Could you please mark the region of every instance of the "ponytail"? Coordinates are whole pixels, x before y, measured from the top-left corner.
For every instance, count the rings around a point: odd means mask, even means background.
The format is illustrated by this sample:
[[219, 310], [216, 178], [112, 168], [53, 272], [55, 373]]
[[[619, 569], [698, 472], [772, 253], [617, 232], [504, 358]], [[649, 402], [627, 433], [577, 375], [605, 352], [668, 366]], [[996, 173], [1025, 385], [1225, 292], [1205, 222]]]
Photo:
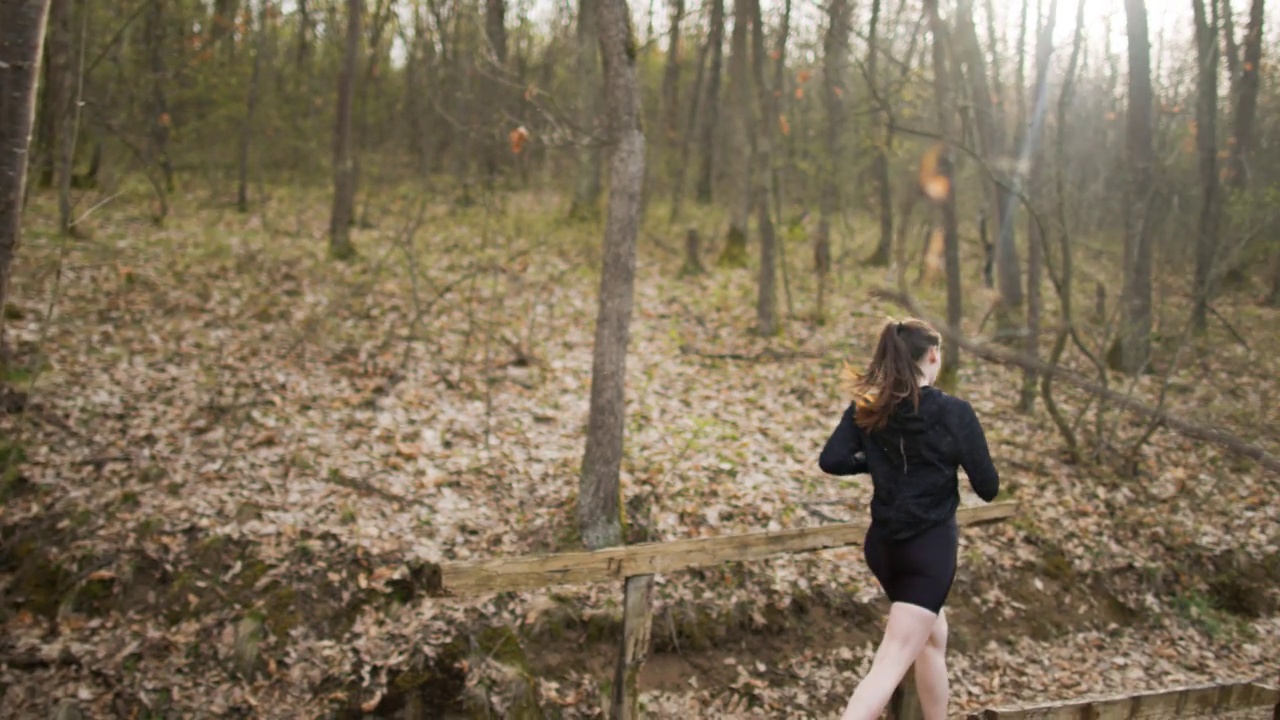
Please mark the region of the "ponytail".
[[900, 322], [890, 321], [883, 327], [873, 356], [865, 371], [859, 373], [846, 365], [845, 378], [856, 402], [855, 423], [867, 433], [882, 429], [899, 402], [908, 400], [918, 408], [923, 373], [918, 365], [929, 349], [940, 346], [940, 336], [929, 324], [917, 319], [910, 319]]

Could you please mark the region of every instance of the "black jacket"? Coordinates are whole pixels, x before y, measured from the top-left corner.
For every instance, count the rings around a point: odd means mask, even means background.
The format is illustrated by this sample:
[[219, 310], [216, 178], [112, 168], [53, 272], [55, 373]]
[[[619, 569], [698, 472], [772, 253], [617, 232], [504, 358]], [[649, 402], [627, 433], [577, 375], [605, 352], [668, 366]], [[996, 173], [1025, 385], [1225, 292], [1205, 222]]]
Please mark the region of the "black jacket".
[[908, 539], [954, 517], [959, 504], [958, 467], [963, 467], [975, 492], [988, 503], [998, 494], [999, 478], [991, 459], [983, 430], [970, 404], [929, 386], [922, 389], [918, 412], [908, 400], [898, 404], [885, 428], [868, 434], [855, 424], [855, 404], [849, 407], [821, 453], [819, 464], [824, 472], [835, 475], [871, 474], [874, 489], [871, 507], [872, 527], [890, 539]]

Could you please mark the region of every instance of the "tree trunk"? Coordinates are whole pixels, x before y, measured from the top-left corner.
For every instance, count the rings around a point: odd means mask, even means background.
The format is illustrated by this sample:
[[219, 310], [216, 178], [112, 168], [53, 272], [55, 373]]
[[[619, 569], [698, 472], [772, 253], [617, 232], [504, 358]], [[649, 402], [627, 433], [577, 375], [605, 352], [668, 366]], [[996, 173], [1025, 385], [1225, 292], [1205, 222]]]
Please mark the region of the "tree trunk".
[[634, 284], [636, 239], [639, 230], [644, 167], [644, 137], [640, 124], [640, 98], [636, 72], [636, 48], [625, 0], [599, 0], [599, 41], [603, 60], [608, 142], [610, 151], [609, 176], [610, 184], [595, 339], [589, 421], [578, 500], [578, 516], [583, 543], [592, 550], [622, 543], [619, 477], [625, 426], [625, 369]]
[[[1069, 460], [1078, 460], [1079, 447], [1075, 429], [1058, 408], [1053, 396], [1053, 378], [1073, 328], [1072, 292], [1073, 288], [1073, 253], [1066, 216], [1065, 141], [1068, 126], [1067, 119], [1083, 42], [1086, 0], [1078, 0], [1071, 56], [1063, 81], [1057, 108], [1055, 154], [1055, 201], [1059, 227], [1058, 236], [1062, 259], [1060, 280], [1057, 284], [1061, 319], [1048, 363], [1050, 370], [1042, 374], [1041, 393], [1046, 409], [1063, 438]], [[1100, 372], [1100, 379], [1105, 385], [1106, 379], [1105, 372]]]
[[1211, 296], [1218, 235], [1218, 182], [1216, 121], [1217, 111], [1217, 79], [1219, 70], [1218, 17], [1216, 0], [1210, 0], [1212, 17], [1207, 16], [1204, 0], [1192, 0], [1197, 45], [1198, 74], [1196, 139], [1201, 180], [1201, 205], [1195, 267], [1195, 295], [1192, 314], [1192, 328], [1201, 333], [1206, 327], [1208, 306]]
[[700, 51], [693, 89], [689, 96], [691, 100], [688, 111], [686, 124], [681, 135], [680, 148], [676, 160], [676, 169], [672, 185], [672, 198], [670, 222], [675, 223], [681, 217], [684, 195], [685, 178], [691, 153], [689, 147], [697, 130], [696, 122], [702, 105], [702, 93], [707, 55], [711, 47], [705, 43]]
[[356, 178], [353, 135], [353, 103], [362, 33], [363, 0], [347, 0], [347, 30], [343, 63], [339, 78], [334, 139], [334, 193], [330, 225], [330, 254], [337, 259], [348, 259], [354, 256], [355, 250], [349, 233], [353, 221]]
[[1260, 85], [1260, 68], [1262, 60], [1262, 39], [1264, 16], [1264, 0], [1253, 0], [1244, 42], [1244, 61], [1238, 77], [1239, 88], [1234, 115], [1234, 126], [1228, 148], [1230, 154], [1227, 175], [1228, 185], [1234, 189], [1243, 189], [1248, 185], [1250, 174], [1249, 163], [1253, 140], [1253, 127], [1256, 114], [1258, 93]]
[[1149, 360], [1152, 304], [1152, 209], [1154, 205], [1154, 157], [1152, 145], [1153, 96], [1150, 69], [1150, 51], [1145, 0], [1125, 0], [1130, 80], [1127, 130], [1128, 202], [1125, 219], [1126, 233], [1120, 333], [1108, 354], [1108, 362], [1114, 368], [1131, 374], [1144, 370]]
[[700, 204], [707, 205], [712, 202], [715, 159], [716, 135], [719, 130], [720, 88], [722, 69], [724, 25], [725, 21], [724, 0], [711, 0], [711, 14], [709, 24], [708, 46], [710, 50], [711, 58], [707, 78], [707, 90], [704, 102], [704, 112], [700, 135], [702, 148], [701, 163], [696, 191], [696, 199]]
[[[963, 311], [958, 232], [954, 185], [952, 181], [949, 153], [943, 153], [938, 163], [938, 174], [945, 182], [945, 194], [937, 201], [941, 211], [945, 248], [945, 264], [947, 276], [947, 322], [953, 329], [960, 330]], [[950, 139], [952, 131], [948, 66], [946, 56], [947, 28], [939, 13], [938, 0], [924, 0], [924, 8], [932, 33], [932, 47], [933, 81], [940, 136]], [[943, 384], [949, 384], [954, 380], [959, 368], [958, 346], [954, 343], [944, 343]]]
[[[171, 194], [175, 188], [173, 167], [168, 152], [168, 145], [171, 129], [171, 122], [165, 90], [166, 68], [164, 63], [166, 50], [164, 40], [165, 35], [163, 23], [164, 11], [164, 0], [152, 0], [151, 11], [148, 16], [148, 24], [147, 37], [149, 46], [153, 118], [152, 141], [153, 159], [159, 163], [164, 179], [164, 191]], [[158, 215], [161, 220], [167, 215], [167, 198], [162, 195], [160, 199], [162, 206]]]
[[[680, 142], [679, 100], [680, 58], [680, 27], [685, 12], [684, 0], [671, 0], [671, 14], [668, 41], [666, 65], [664, 69], [662, 87], [662, 124], [661, 141], [655, 144], [659, 149], [659, 157], [665, 151], [668, 180], [674, 183], [681, 172], [682, 159], [675, 150]], [[679, 195], [678, 187], [673, 198]]]
[[598, 132], [601, 98], [601, 81], [597, 31], [599, 4], [608, 0], [579, 0], [577, 31], [578, 51], [576, 61], [578, 92], [578, 124], [590, 137], [580, 138], [575, 189], [569, 215], [573, 219], [590, 219], [598, 215], [601, 186], [601, 164], [600, 141], [596, 136]]
[[[485, 83], [487, 89], [488, 111], [481, 130], [484, 146], [485, 179], [491, 188], [498, 176], [506, 150], [506, 133], [501, 131], [505, 121], [506, 98], [508, 94], [507, 87], [501, 79], [495, 78]], [[485, 33], [494, 66], [488, 73], [499, 76], [504, 73], [508, 57], [507, 36], [505, 26], [506, 0], [485, 0]]]
[[1014, 205], [1008, 189], [1011, 183], [1010, 174], [999, 169], [1004, 165], [1005, 133], [987, 76], [986, 65], [973, 19], [972, 0], [961, 0], [957, 12], [957, 34], [967, 77], [980, 150], [996, 176], [986, 179], [988, 215], [996, 224], [995, 266], [997, 283], [1002, 301], [998, 315], [1002, 329], [1009, 331], [1013, 322], [1013, 310], [1022, 306], [1023, 298], [1022, 280], [1014, 230], [1013, 215]]
[[728, 126], [729, 174], [735, 184], [731, 198], [729, 226], [724, 247], [718, 261], [721, 267], [745, 267], [747, 263], [746, 244], [749, 218], [754, 190], [753, 169], [755, 163], [753, 143], [754, 120], [751, 99], [748, 36], [752, 0], [734, 0], [734, 25], [730, 46], [730, 114]]
[[[763, 21], [759, 0], [750, 0], [752, 32], [752, 72], [761, 119], [757, 124], [757, 144], [754, 194], [761, 248], [757, 304], [757, 332], [765, 337], [776, 335], [779, 330], [777, 318], [777, 257], [778, 243], [770, 208], [771, 186], [773, 174], [772, 157], [773, 129], [777, 121], [777, 104], [765, 81], [765, 65], [766, 53], [764, 40]], [[786, 43], [787, 21], [785, 18], [780, 46]], [[786, 0], [789, 15], [790, 0]]]
[[[845, 166], [841, 141], [847, 128], [844, 103], [845, 85], [849, 59], [849, 36], [851, 32], [851, 6], [849, 0], [831, 0], [828, 4], [828, 26], [823, 48], [824, 56], [822, 99], [826, 110], [825, 156], [821, 166], [823, 173], [818, 230], [814, 239], [815, 269], [818, 283], [816, 321], [820, 324], [824, 322], [826, 311], [826, 291], [831, 265], [831, 248], [830, 237], [832, 221], [840, 210], [839, 172]], [[869, 60], [870, 67], [874, 68], [876, 48], [874, 41], [875, 24], [878, 18], [879, 0], [875, 0]], [[875, 81], [872, 73], [867, 81]]]
[[[1038, 195], [1043, 166], [1043, 153], [1040, 148], [1048, 97], [1048, 72], [1057, 15], [1057, 0], [1050, 0], [1048, 14], [1037, 40], [1036, 79], [1033, 96], [1034, 102], [1030, 127], [1026, 131], [1022, 154], [1029, 162], [1030, 168], [1028, 188], [1031, 193]], [[1039, 360], [1039, 342], [1042, 310], [1041, 285], [1044, 240], [1040, 224], [1029, 213], [1028, 220], [1027, 311], [1027, 331], [1025, 339], [1025, 351], [1029, 357]], [[1020, 412], [1029, 413], [1033, 410], [1037, 391], [1037, 374], [1032, 366], [1025, 369], [1019, 406]]]
[[681, 66], [680, 61], [680, 25], [683, 20], [685, 9], [684, 0], [671, 0], [671, 15], [669, 31], [666, 64], [664, 69], [662, 89], [663, 129], [663, 147], [673, 147], [677, 141], [679, 132], [679, 83]]
[[43, 79], [40, 89], [36, 118], [37, 125], [35, 139], [37, 147], [33, 155], [39, 174], [37, 181], [38, 186], [44, 188], [54, 187], [60, 149], [59, 136], [62, 130], [63, 120], [68, 111], [71, 81], [70, 61], [71, 49], [71, 0], [51, 0], [47, 20], [47, 39], [44, 46]]
[[20, 243], [21, 219], [31, 137], [49, 5], [49, 0], [7, 0], [0, 8], [0, 94], [0, 171], [0, 352], [4, 349], [3, 325], [9, 292], [11, 267]]
[[299, 25], [297, 33], [297, 42], [295, 52], [295, 60], [298, 71], [304, 77], [309, 76], [310, 60], [311, 53], [309, 41], [311, 33], [312, 23], [309, 12], [308, 0], [298, 0], [298, 7], [297, 12], [299, 19]]
[[[79, 51], [73, 48], [72, 25], [73, 12], [67, 0], [55, 0], [50, 9], [50, 23], [57, 21], [57, 26], [51, 33], [51, 39], [58, 38], [57, 45], [50, 48], [50, 60], [59, 66], [57, 86], [50, 88], [56, 98], [55, 109], [57, 130], [55, 143], [56, 165], [55, 177], [58, 193], [59, 215], [59, 232], [65, 235], [72, 233], [72, 224], [70, 196], [78, 114], [77, 88], [82, 79], [77, 68]], [[82, 3], [78, 3], [81, 14], [85, 11]], [[55, 13], [55, 5], [63, 6]]]
[[258, 104], [262, 57], [266, 48], [267, 18], [267, 4], [263, 3], [260, 13], [258, 35], [252, 63], [252, 68], [247, 93], [245, 117], [242, 124], [239, 148], [239, 178], [237, 196], [237, 208], [242, 213], [248, 212], [248, 187], [250, 152], [253, 133], [253, 124]]
[[[893, 138], [893, 130], [882, 101], [878, 99], [872, 111], [872, 128], [883, 128], [884, 140], [874, 142], [874, 155], [872, 169], [878, 192], [880, 234], [876, 250], [867, 263], [873, 266], [885, 266], [889, 264], [892, 250], [893, 229], [892, 189], [890, 184], [888, 154]], [[868, 39], [867, 58], [867, 81], [876, 97], [880, 98], [881, 90], [878, 84], [879, 46], [879, 35], [882, 0], [872, 0], [872, 7]]]

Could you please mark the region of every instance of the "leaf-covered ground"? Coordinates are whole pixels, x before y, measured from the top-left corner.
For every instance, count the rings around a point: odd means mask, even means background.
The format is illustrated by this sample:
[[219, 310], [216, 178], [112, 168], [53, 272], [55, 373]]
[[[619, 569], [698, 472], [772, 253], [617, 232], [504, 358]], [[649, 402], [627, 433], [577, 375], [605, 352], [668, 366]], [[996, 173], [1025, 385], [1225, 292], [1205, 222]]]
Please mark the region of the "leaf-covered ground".
[[[465, 210], [422, 203], [413, 192], [379, 196], [356, 237], [362, 257], [348, 265], [324, 257], [325, 195], [278, 192], [262, 210], [242, 216], [202, 196], [181, 197], [163, 229], [143, 219], [143, 201], [116, 200], [93, 215], [87, 240], [54, 238], [49, 198], [34, 197], [5, 326], [13, 352], [3, 396], [6, 470], [0, 512], [0, 717], [35, 717], [70, 699], [88, 716], [313, 716], [335, 708], [419, 717], [487, 712], [600, 718], [611, 678], [620, 588], [601, 586], [458, 600], [423, 599], [414, 578], [419, 561], [465, 560], [576, 548], [574, 505], [589, 389], [600, 230], [560, 223], [561, 201], [545, 194], [508, 194]], [[1128, 461], [1146, 420], [1114, 412], [1061, 385], [1060, 398], [1090, 448], [1110, 446], [1102, 461], [1067, 464], [1048, 416], [1015, 412], [1021, 373], [966, 358], [956, 391], [976, 405], [1010, 496], [1023, 504], [1016, 522], [965, 531], [952, 612], [954, 710], [1279, 674], [1280, 481], [1254, 464], [1160, 430]], [[810, 322], [813, 286], [801, 233], [788, 237], [788, 288], [796, 314], [779, 338], [754, 338], [754, 272], [725, 270], [679, 280], [681, 234], [655, 223], [642, 234], [628, 379], [628, 428], [622, 482], [632, 543], [809, 525], [866, 513], [866, 479], [831, 479], [817, 471], [816, 455], [843, 406], [837, 378], [843, 360], [866, 356], [880, 320], [897, 310], [869, 299], [892, 275], [858, 266], [867, 249], [844, 242], [829, 323]], [[884, 603], [856, 548], [658, 577], [653, 656], [642, 678], [645, 705], [656, 717], [825, 717], [837, 711], [869, 662]], [[1176, 370], [1165, 401], [1173, 414], [1223, 426], [1274, 453], [1280, 448], [1275, 317], [1240, 294], [1218, 302], [1249, 348], [1220, 324], [1177, 353], [1185, 313], [1174, 274], [1164, 277], [1156, 370]], [[968, 256], [966, 330], [977, 334], [989, 299]], [[1154, 403], [1162, 381], [1152, 374], [1131, 390]], [[698, 218], [704, 237], [718, 237], [715, 218]], [[940, 311], [940, 289], [925, 289], [923, 300]], [[1093, 277], [1116, 284], [1101, 259]]]

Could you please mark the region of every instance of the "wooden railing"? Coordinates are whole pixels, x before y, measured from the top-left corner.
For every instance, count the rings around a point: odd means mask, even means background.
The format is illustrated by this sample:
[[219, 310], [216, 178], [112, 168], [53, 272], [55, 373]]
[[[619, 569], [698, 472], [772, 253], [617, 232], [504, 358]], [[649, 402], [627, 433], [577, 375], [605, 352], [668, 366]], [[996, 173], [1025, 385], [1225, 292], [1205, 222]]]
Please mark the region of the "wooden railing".
[[1121, 719], [1143, 719], [1158, 720], [1182, 717], [1216, 717], [1222, 714], [1252, 710], [1269, 711], [1275, 720], [1280, 720], [1280, 689], [1256, 683], [1237, 683], [1194, 687], [1111, 698], [1054, 703], [1015, 709], [990, 709], [968, 715], [968, 720], [1079, 720], [1084, 718], [1100, 720]]
[[[653, 574], [778, 556], [860, 545], [868, 525], [863, 521], [797, 529], [624, 546], [593, 551], [439, 565], [438, 586], [432, 577], [432, 590], [441, 595], [469, 595], [538, 589], [552, 586], [624, 581], [623, 633], [613, 689], [611, 719], [639, 717], [637, 680], [648, 651], [651, 625]], [[958, 510], [957, 521], [960, 525], [974, 525], [1001, 521], [1015, 515], [1017, 503], [1005, 502]]]

